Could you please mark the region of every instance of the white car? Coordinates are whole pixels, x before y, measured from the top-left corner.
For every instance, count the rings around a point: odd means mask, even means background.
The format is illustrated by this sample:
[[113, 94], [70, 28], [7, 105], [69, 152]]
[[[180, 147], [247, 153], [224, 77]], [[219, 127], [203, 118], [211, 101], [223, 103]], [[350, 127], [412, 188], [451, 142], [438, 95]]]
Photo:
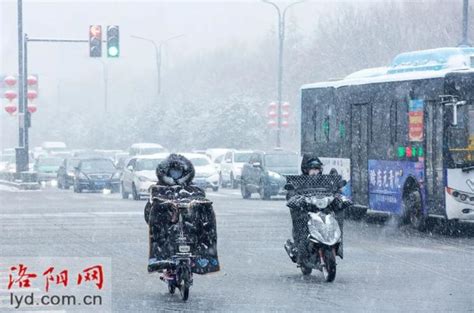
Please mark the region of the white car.
[[226, 153], [220, 167], [220, 185], [224, 187], [229, 185], [232, 188], [237, 188], [240, 182], [242, 169], [244, 164], [248, 162], [253, 152], [249, 150], [231, 150]]
[[138, 200], [149, 195], [149, 187], [157, 182], [156, 171], [158, 164], [164, 160], [170, 154], [166, 153], [160, 153], [156, 154], [131, 157], [126, 163], [121, 176], [121, 185], [120, 183], [122, 198], [127, 200], [131, 193], [134, 200]]
[[195, 169], [195, 176], [193, 180], [194, 184], [204, 189], [208, 188], [212, 188], [213, 191], [218, 191], [219, 187], [219, 177], [218, 172], [212, 163], [210, 159], [206, 155], [193, 153], [181, 153], [184, 157], [191, 161]]
[[139, 155], [149, 155], [159, 153], [166, 153], [169, 151], [161, 145], [160, 144], [150, 143], [136, 143], [131, 145], [129, 149], [129, 153], [131, 157]]

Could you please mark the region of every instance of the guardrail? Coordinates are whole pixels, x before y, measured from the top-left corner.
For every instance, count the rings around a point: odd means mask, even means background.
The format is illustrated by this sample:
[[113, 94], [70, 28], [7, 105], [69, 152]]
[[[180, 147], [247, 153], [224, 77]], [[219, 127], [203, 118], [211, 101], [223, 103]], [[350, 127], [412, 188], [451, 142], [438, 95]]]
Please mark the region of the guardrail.
[[27, 172], [14, 173], [6, 172], [0, 172], [0, 184], [1, 184], [17, 188], [23, 190], [35, 190], [40, 189], [40, 185], [38, 182], [38, 177], [36, 172], [25, 171]]

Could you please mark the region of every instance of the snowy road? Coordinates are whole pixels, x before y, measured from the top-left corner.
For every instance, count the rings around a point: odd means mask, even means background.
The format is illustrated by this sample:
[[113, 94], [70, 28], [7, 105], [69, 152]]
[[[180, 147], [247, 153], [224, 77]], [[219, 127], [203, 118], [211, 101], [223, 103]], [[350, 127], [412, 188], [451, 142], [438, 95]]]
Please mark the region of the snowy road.
[[345, 260], [338, 260], [338, 273], [334, 283], [324, 283], [320, 273], [313, 273], [311, 277], [304, 279], [297, 268], [291, 263], [282, 247], [290, 232], [290, 218], [283, 201], [242, 200], [237, 191], [224, 190], [208, 195], [214, 202], [218, 220], [219, 250], [222, 268], [219, 273], [208, 276], [196, 276], [189, 301], [183, 304], [177, 295], [170, 296], [157, 274], [149, 275], [146, 271], [147, 249], [147, 229], [142, 216], [145, 201], [121, 200], [119, 195], [83, 194], [49, 189], [39, 192], [14, 192], [0, 189], [0, 253], [1, 257], [46, 256], [110, 257], [112, 261], [112, 306], [114, 312], [208, 311], [231, 312], [314, 312], [318, 311], [345, 312], [474, 312], [474, 237], [465, 236], [456, 238], [399, 229], [377, 223], [347, 221], [345, 228]]

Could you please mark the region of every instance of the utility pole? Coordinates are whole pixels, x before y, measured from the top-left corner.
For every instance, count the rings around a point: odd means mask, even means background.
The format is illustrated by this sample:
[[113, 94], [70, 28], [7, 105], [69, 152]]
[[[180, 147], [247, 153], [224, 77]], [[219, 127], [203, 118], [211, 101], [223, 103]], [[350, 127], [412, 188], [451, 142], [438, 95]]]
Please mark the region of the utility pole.
[[468, 16], [469, 0], [463, 0], [463, 15], [462, 36], [462, 40], [460, 45], [466, 46], [470, 46], [470, 45], [468, 41]]
[[18, 112], [19, 134], [18, 147], [16, 150], [16, 173], [18, 174], [28, 170], [28, 141], [27, 126], [26, 92], [26, 73], [25, 71], [26, 67], [24, 55], [25, 43], [23, 29], [23, 11], [22, 0], [17, 0], [17, 14], [18, 22], [17, 20], [18, 36], [18, 61], [19, 99], [18, 104], [19, 108]]
[[281, 115], [282, 113], [282, 92], [283, 70], [283, 54], [284, 50], [285, 28], [285, 23], [286, 13], [289, 8], [305, 1], [298, 1], [290, 4], [284, 8], [283, 13], [278, 5], [268, 0], [262, 0], [263, 2], [268, 4], [272, 6], [276, 9], [278, 16], [278, 40], [279, 38], [278, 47], [278, 72], [277, 85], [278, 93], [277, 97], [278, 107], [277, 134], [276, 143], [276, 147], [279, 148], [281, 147], [281, 141], [282, 119]]
[[104, 112], [107, 113], [108, 109], [108, 70], [107, 65], [103, 60], [99, 59], [98, 59], [101, 63], [103, 67], [103, 76], [104, 94]]

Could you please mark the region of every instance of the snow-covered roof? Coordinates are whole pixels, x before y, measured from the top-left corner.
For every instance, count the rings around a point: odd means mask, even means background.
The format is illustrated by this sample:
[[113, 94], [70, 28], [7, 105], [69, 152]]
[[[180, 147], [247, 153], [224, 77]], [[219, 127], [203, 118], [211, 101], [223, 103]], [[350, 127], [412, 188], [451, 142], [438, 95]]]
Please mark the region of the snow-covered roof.
[[378, 76], [365, 78], [353, 79], [345, 79], [337, 81], [323, 82], [303, 85], [301, 89], [325, 88], [330, 87], [337, 88], [345, 86], [356, 85], [361, 85], [375, 83], [395, 82], [399, 81], [418, 80], [436, 78], [440, 78], [445, 77], [448, 73], [459, 72], [465, 72], [474, 73], [474, 69], [464, 69], [456, 70], [448, 69], [450, 70], [433, 71], [411, 72], [402, 73], [394, 74], [389, 74]]
[[379, 83], [437, 78], [445, 77], [447, 73], [458, 72], [473, 72], [474, 64], [470, 63], [474, 56], [474, 48], [468, 47], [449, 47], [443, 48], [433, 49], [402, 53], [395, 57], [390, 67], [380, 67], [361, 70], [351, 74], [340, 80], [321, 82], [303, 85], [300, 89], [325, 88], [331, 87], [336, 88], [353, 85], [361, 85], [375, 83]]
[[131, 148], [137, 148], [141, 149], [146, 148], [162, 148], [164, 147], [159, 144], [153, 143], [136, 143], [131, 145]]
[[65, 143], [63, 142], [56, 142], [50, 141], [48, 142], [43, 142], [42, 147], [42, 148], [46, 149], [59, 148], [65, 148], [67, 147]]
[[199, 158], [209, 160], [207, 161], [211, 162], [210, 158], [206, 155], [198, 153], [177, 153], [183, 156], [188, 159], [195, 159]]
[[139, 159], [164, 159], [168, 157], [169, 155], [169, 153], [154, 153], [156, 154], [144, 155], [138, 155], [132, 158]]

